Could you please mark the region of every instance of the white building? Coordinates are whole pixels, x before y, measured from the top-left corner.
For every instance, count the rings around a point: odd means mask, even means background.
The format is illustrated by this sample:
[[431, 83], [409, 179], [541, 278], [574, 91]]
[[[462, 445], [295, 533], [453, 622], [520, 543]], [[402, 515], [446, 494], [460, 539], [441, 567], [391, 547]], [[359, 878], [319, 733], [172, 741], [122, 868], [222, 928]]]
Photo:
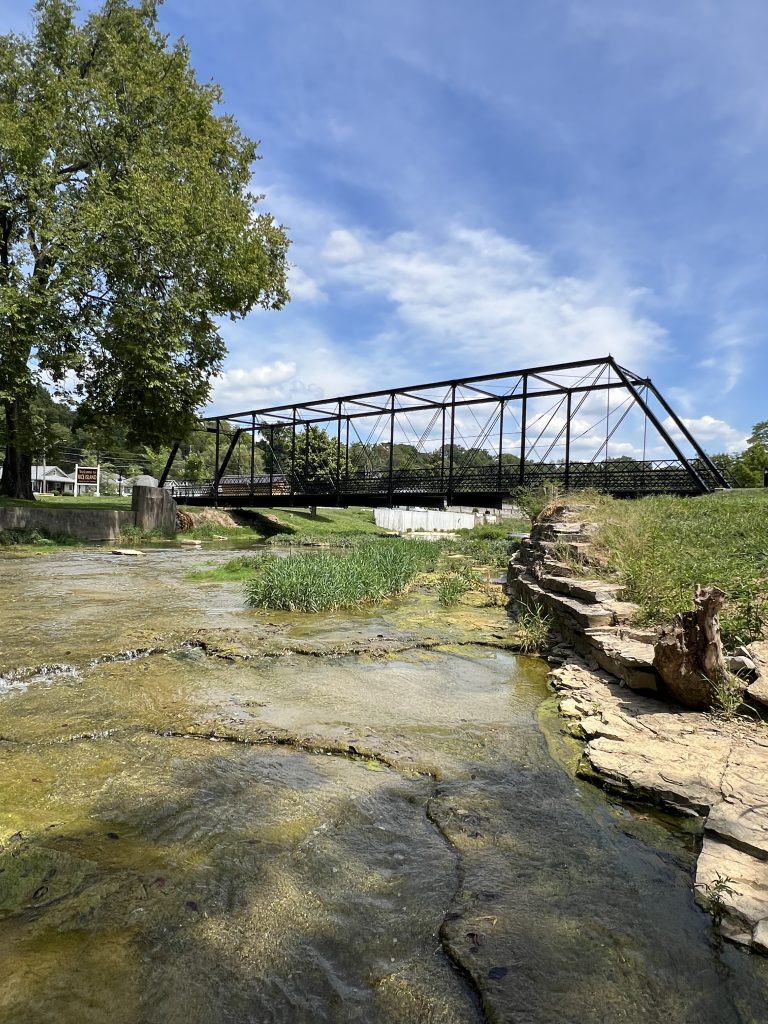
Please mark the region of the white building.
[[[32, 488], [34, 493], [57, 493], [73, 495], [75, 487], [74, 473], [68, 474], [55, 465], [32, 466]], [[2, 476], [2, 467], [0, 467], [0, 479]]]

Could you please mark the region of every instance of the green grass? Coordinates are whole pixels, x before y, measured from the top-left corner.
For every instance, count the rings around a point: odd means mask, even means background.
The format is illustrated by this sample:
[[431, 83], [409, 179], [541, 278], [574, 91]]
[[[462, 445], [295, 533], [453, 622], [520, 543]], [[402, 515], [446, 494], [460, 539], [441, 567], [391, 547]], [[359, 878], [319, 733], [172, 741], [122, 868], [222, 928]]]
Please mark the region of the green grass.
[[[334, 546], [351, 546], [359, 538], [385, 535], [385, 531], [376, 526], [371, 508], [338, 509], [334, 508], [319, 508], [317, 516], [313, 518], [308, 509], [260, 508], [256, 509], [221, 509], [230, 512], [236, 519], [239, 513], [249, 521], [238, 527], [225, 527], [210, 523], [204, 523], [182, 536], [197, 539], [211, 539], [217, 536], [235, 539], [252, 539], [279, 546], [309, 546], [328, 543]], [[180, 506], [181, 510], [194, 514], [201, 510], [195, 507]]]
[[21, 529], [0, 530], [0, 548], [28, 548], [36, 550], [47, 550], [51, 548], [64, 546], [69, 547], [82, 545], [86, 542], [72, 536], [48, 534], [46, 531]]
[[319, 508], [316, 518], [312, 517], [309, 510], [278, 508], [257, 510], [274, 516], [288, 532], [284, 534], [275, 533], [273, 542], [278, 543], [290, 536], [305, 541], [333, 541], [340, 535], [362, 534], [382, 536], [387, 532], [376, 526], [371, 508], [355, 508], [342, 509], [332, 508]]
[[599, 523], [594, 548], [604, 573], [625, 585], [627, 598], [640, 606], [639, 623], [656, 624], [669, 620], [674, 614], [691, 608], [694, 584], [715, 584], [727, 594], [721, 620], [723, 642], [730, 647], [761, 637], [768, 624], [768, 504], [763, 490], [736, 491], [695, 498], [653, 497], [632, 501], [590, 497], [591, 511], [584, 517]]
[[438, 601], [444, 607], [452, 607], [459, 603], [462, 596], [469, 590], [471, 585], [462, 573], [451, 573], [442, 577], [438, 583], [437, 592]]
[[0, 507], [39, 507], [89, 509], [125, 510], [131, 507], [131, 497], [103, 496], [82, 496], [77, 497], [69, 496], [43, 495], [32, 501], [5, 497], [0, 497]]
[[230, 582], [242, 582], [252, 579], [264, 555], [247, 555], [232, 559], [224, 564], [214, 568], [192, 571], [186, 575], [186, 579], [196, 582], [225, 583]]
[[100, 498], [95, 498], [91, 495], [80, 498], [68, 498], [57, 495], [41, 495], [30, 503], [21, 498], [0, 498], [0, 508], [37, 508], [94, 509], [131, 509], [131, 498], [119, 498], [115, 495], [105, 495]]
[[330, 611], [376, 602], [404, 592], [418, 575], [433, 568], [441, 553], [441, 547], [438, 543], [414, 540], [386, 539], [372, 542], [343, 554], [321, 552], [286, 558], [266, 554], [255, 560], [255, 577], [246, 584], [247, 602], [251, 607], [290, 611], [315, 612]]

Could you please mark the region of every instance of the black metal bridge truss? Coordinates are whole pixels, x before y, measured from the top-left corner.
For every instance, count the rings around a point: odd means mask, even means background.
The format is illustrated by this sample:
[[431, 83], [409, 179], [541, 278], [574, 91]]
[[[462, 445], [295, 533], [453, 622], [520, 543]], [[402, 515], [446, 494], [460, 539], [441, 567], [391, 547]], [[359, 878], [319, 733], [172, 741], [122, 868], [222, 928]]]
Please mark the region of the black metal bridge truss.
[[[730, 485], [650, 379], [639, 376], [607, 357], [246, 411], [207, 418], [201, 428], [216, 436], [213, 480], [171, 483], [177, 500], [192, 505], [254, 506], [449, 505], [497, 507], [517, 488], [556, 483], [565, 489], [592, 487], [621, 497], [663, 493], [699, 494]], [[181, 448], [175, 444], [159, 483], [165, 484]]]

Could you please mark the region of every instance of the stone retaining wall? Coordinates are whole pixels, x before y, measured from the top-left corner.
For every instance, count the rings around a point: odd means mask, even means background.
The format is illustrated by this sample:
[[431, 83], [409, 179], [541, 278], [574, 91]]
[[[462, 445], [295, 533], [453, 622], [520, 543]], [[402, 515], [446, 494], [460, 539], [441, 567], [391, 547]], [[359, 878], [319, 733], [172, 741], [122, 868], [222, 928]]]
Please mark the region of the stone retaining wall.
[[76, 507], [47, 507], [42, 504], [16, 507], [0, 507], [0, 530], [36, 530], [51, 536], [66, 536], [94, 542], [115, 542], [129, 527], [137, 527], [146, 532], [159, 529], [169, 533], [174, 532], [176, 505], [169, 493], [162, 488], [138, 487], [134, 489], [133, 510], [88, 509]]

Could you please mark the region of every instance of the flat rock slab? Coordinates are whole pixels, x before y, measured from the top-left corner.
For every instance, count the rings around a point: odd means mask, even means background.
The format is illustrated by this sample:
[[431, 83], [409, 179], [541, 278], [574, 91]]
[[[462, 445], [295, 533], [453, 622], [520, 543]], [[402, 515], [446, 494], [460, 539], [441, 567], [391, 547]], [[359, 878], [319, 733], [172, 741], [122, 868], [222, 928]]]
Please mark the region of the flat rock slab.
[[[562, 694], [561, 709], [566, 718], [577, 719], [587, 742], [585, 754], [591, 769], [615, 791], [704, 819], [704, 844], [697, 868], [697, 899], [721, 917], [724, 937], [768, 954], [768, 738], [760, 724], [720, 721], [707, 714], [676, 708], [628, 689], [605, 672], [590, 670], [577, 658], [549, 673], [554, 689]], [[730, 892], [722, 891], [722, 878]]]
[[120, 556], [133, 557], [143, 557], [144, 553], [141, 551], [136, 549], [120, 548], [111, 549], [111, 554]]
[[744, 851], [737, 849], [713, 836], [706, 834], [697, 864], [695, 888], [697, 902], [722, 918], [722, 931], [725, 937], [741, 945], [750, 946], [759, 952], [768, 953], [768, 869], [768, 862], [757, 860]]

